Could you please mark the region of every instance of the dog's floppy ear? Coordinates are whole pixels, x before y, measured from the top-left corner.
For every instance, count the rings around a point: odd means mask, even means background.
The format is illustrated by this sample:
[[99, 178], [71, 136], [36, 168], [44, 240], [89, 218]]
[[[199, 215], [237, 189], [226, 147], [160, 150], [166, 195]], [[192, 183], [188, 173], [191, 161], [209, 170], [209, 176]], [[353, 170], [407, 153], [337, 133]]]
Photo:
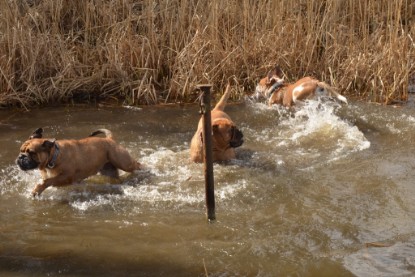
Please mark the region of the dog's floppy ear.
[[56, 139], [52, 139], [54, 140], [45, 140], [42, 145], [44, 148], [49, 150], [50, 149], [55, 145]]
[[267, 76], [270, 83], [271, 81], [274, 77], [277, 77], [281, 79], [283, 77], [283, 73], [279, 65], [276, 65], [273, 69], [269, 71]]
[[213, 125], [212, 126], [212, 135], [220, 134], [221, 130], [220, 129], [220, 125], [222, 124], [218, 123]]
[[38, 138], [42, 138], [43, 134], [43, 128], [39, 128], [35, 130], [29, 138], [30, 139]]
[[274, 69], [274, 74], [277, 76], [281, 78], [283, 77], [283, 73], [279, 65], [276, 65]]

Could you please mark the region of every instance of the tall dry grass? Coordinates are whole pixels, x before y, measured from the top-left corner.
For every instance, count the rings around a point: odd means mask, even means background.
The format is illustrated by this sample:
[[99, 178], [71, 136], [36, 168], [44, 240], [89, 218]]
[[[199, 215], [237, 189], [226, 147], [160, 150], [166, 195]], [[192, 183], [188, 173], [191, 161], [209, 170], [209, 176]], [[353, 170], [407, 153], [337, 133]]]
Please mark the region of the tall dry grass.
[[99, 99], [116, 99], [128, 104], [150, 104], [163, 102], [194, 101], [193, 89], [197, 83], [212, 83], [219, 92], [228, 80], [237, 85], [237, 91], [233, 97], [240, 97], [253, 91], [258, 79], [277, 63], [281, 65], [290, 81], [305, 75], [312, 75], [336, 86], [342, 93], [377, 102], [388, 103], [407, 100], [408, 77], [415, 72], [415, 5], [412, 0], [279, 0], [201, 0], [197, 1], [163, 0], [158, 1], [146, 0], [1, 0], [0, 5], [0, 106], [27, 106], [73, 101], [95, 101]]

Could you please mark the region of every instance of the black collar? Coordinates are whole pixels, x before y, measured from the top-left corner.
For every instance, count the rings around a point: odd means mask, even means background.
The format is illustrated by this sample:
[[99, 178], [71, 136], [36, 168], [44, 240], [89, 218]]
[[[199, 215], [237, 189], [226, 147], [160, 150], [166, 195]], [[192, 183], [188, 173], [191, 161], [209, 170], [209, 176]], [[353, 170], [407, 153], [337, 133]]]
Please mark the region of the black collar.
[[54, 144], [55, 150], [53, 154], [52, 159], [48, 162], [47, 167], [51, 169], [55, 167], [55, 164], [58, 156], [60, 152], [60, 150], [58, 144], [55, 142]]
[[284, 85], [283, 82], [276, 82], [268, 89], [267, 93], [268, 95], [267, 94], [268, 100], [276, 90], [280, 87]]

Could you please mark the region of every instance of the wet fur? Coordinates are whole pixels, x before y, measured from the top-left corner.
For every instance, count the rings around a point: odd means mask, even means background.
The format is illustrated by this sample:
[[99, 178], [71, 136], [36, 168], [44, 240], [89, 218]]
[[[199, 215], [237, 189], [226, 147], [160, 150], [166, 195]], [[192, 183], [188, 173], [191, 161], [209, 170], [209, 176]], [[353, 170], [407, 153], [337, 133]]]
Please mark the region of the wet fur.
[[[48, 186], [65, 186], [84, 179], [98, 173], [112, 177], [118, 177], [118, 169], [128, 172], [132, 172], [141, 169], [141, 164], [134, 160], [127, 151], [126, 149], [116, 143], [112, 137], [112, 133], [108, 130], [102, 129], [95, 132], [89, 137], [78, 140], [59, 140], [42, 138], [42, 131], [38, 129], [21, 146], [19, 155], [16, 162], [22, 170], [31, 170], [36, 168], [40, 170], [43, 181], [35, 187], [31, 194], [34, 196], [40, 195]], [[58, 152], [56, 160], [52, 166], [50, 166], [51, 160], [57, 150]], [[105, 134], [107, 137], [95, 137], [99, 134]]]
[[326, 83], [318, 80], [312, 77], [304, 77], [298, 80], [294, 83], [288, 83], [284, 82], [282, 71], [278, 65], [275, 68], [268, 72], [267, 76], [260, 80], [256, 88], [256, 98], [268, 98], [268, 105], [278, 104], [287, 107], [291, 107], [307, 99], [313, 99], [317, 97], [331, 97], [343, 103], [347, 104], [347, 99], [334, 90], [335, 89]]
[[[228, 84], [224, 93], [220, 100], [212, 110], [211, 112], [212, 130], [213, 161], [217, 162], [230, 160], [235, 158], [235, 152], [234, 148], [241, 146], [243, 143], [243, 134], [236, 126], [227, 113], [224, 111], [230, 94], [230, 85]], [[203, 117], [199, 121], [197, 129], [191, 141], [190, 152], [190, 157], [193, 162], [199, 163], [203, 162], [203, 141], [202, 137], [203, 123]]]

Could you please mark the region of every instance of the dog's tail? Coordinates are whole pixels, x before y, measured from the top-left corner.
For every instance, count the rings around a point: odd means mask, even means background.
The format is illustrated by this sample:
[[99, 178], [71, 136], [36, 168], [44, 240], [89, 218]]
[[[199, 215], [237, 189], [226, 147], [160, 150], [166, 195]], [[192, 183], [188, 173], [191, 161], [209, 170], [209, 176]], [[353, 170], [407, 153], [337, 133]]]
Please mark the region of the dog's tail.
[[230, 84], [228, 83], [226, 87], [225, 91], [223, 95], [219, 101], [216, 105], [214, 109], [217, 110], [224, 111], [227, 101], [231, 93], [230, 90]]
[[346, 104], [348, 104], [346, 97], [345, 97], [334, 90], [334, 88], [327, 84], [328, 83], [318, 81], [320, 82], [317, 82], [317, 86], [327, 91], [329, 95], [330, 96], [334, 97], [340, 101]]
[[113, 139], [113, 137], [112, 132], [107, 129], [99, 129], [95, 131], [88, 136], [91, 137], [96, 136], [100, 134], [104, 134], [106, 138]]

